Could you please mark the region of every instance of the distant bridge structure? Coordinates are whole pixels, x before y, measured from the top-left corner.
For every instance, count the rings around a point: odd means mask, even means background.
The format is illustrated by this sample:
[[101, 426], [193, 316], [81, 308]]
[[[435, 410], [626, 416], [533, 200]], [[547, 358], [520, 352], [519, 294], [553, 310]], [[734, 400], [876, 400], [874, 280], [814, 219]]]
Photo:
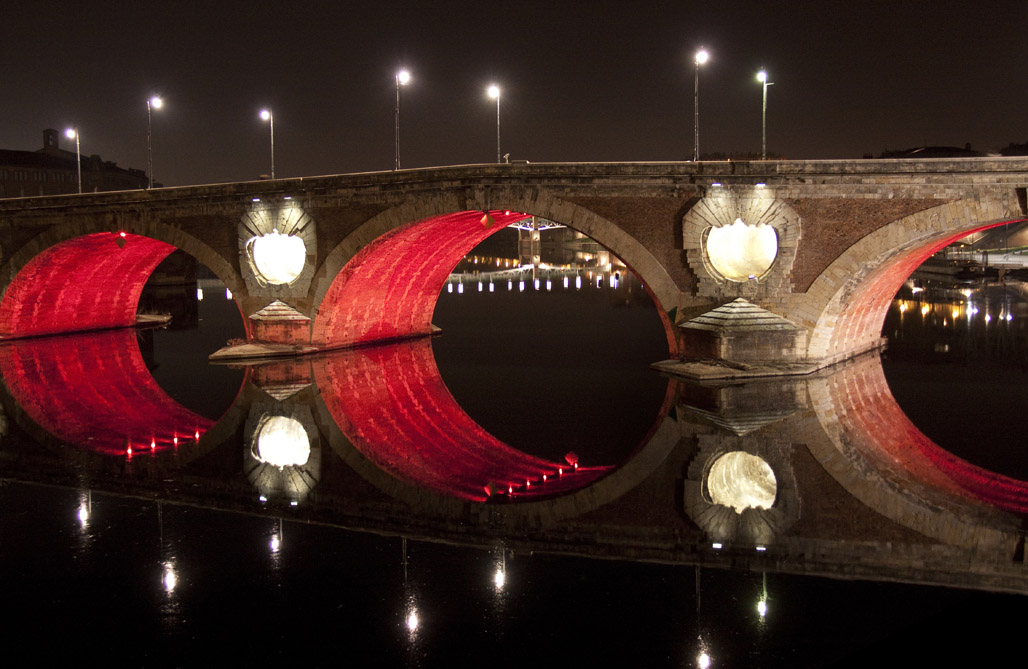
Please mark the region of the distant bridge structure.
[[452, 269], [478, 243], [505, 226], [536, 217], [571, 227], [601, 243], [636, 273], [659, 306], [673, 357], [717, 358], [738, 364], [824, 366], [878, 346], [885, 312], [898, 287], [926, 257], [969, 232], [1027, 219], [1028, 158], [970, 158], [958, 159], [661, 163], [478, 165], [94, 194], [0, 200], [0, 335], [19, 337], [128, 326], [135, 322], [139, 293], [156, 265], [177, 247], [194, 256], [224, 281], [243, 313], [248, 339], [303, 351], [352, 346], [430, 334], [434, 304]]

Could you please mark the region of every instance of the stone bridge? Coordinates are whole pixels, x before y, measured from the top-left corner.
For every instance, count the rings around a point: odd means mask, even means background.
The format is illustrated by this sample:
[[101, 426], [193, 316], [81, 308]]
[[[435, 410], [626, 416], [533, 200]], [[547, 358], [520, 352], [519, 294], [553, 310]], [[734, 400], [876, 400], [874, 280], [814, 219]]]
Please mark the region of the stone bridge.
[[886, 308], [903, 281], [929, 254], [971, 232], [1027, 218], [1028, 158], [977, 159], [478, 165], [96, 194], [0, 200], [0, 336], [11, 338], [134, 325], [139, 295], [151, 271], [176, 247], [192, 255], [221, 278], [237, 300], [250, 342], [266, 342], [299, 353], [431, 334], [433, 307], [450, 271], [474, 246], [509, 223], [533, 215], [567, 225], [606, 246], [640, 277], [660, 308], [672, 357], [717, 358], [741, 364], [791, 364], [810, 371], [878, 346]]

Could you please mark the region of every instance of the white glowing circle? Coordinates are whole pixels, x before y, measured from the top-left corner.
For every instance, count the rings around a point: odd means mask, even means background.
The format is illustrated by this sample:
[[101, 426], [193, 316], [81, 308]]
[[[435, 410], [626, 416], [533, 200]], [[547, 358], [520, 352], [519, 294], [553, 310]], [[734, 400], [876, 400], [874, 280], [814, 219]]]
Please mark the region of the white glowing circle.
[[709, 61], [710, 56], [708, 51], [704, 49], [700, 49], [695, 56], [695, 61], [697, 65], [702, 65]]
[[711, 664], [711, 658], [707, 653], [703, 652], [698, 656], [697, 661], [698, 667], [701, 669], [708, 669]]
[[494, 575], [494, 583], [497, 589], [503, 589], [505, 582], [505, 572], [501, 569], [497, 569]]
[[418, 616], [416, 611], [411, 611], [407, 618], [406, 623], [409, 631], [414, 632], [418, 628], [419, 622]]
[[248, 241], [253, 267], [269, 284], [286, 285], [296, 280], [302, 272], [306, 263], [306, 247], [304, 241], [298, 236], [280, 234], [276, 228], [271, 233], [253, 237]]
[[70, 139], [74, 139], [75, 138], [77, 134], [75, 130], [71, 128], [67, 128], [65, 132], [65, 136]]
[[777, 490], [777, 482], [773, 470], [762, 458], [740, 451], [733, 451], [720, 456], [712, 465], [707, 476], [707, 488], [712, 502], [732, 508], [737, 514], [749, 508], [771, 508], [776, 498]]
[[773, 226], [762, 224], [754, 226], [748, 225], [739, 218], [731, 225], [709, 228], [705, 240], [705, 248], [707, 257], [717, 272], [726, 279], [738, 282], [744, 282], [751, 278], [760, 277], [770, 269], [778, 254], [778, 236]]
[[264, 109], [260, 111], [260, 117], [262, 120], [269, 121], [272, 116], [271, 111], [266, 109]]
[[299, 421], [287, 416], [270, 416], [261, 421], [255, 440], [254, 456], [259, 460], [280, 468], [288, 466], [301, 466], [307, 463], [310, 455], [310, 441], [305, 429]]
[[400, 85], [406, 85], [410, 81], [411, 77], [410, 73], [405, 68], [397, 73], [397, 80]]
[[86, 507], [82, 505], [78, 511], [77, 516], [80, 523], [84, 525], [88, 521], [89, 517], [89, 513]]
[[488, 96], [492, 99], [498, 99], [500, 95], [500, 90], [498, 86], [494, 84], [489, 86], [487, 90]]
[[151, 107], [155, 109], [160, 109], [163, 105], [163, 100], [158, 96], [152, 96], [150, 100]]
[[765, 617], [767, 613], [767, 606], [766, 601], [762, 599], [762, 600], [758, 601], [757, 607], [758, 613], [761, 618]]

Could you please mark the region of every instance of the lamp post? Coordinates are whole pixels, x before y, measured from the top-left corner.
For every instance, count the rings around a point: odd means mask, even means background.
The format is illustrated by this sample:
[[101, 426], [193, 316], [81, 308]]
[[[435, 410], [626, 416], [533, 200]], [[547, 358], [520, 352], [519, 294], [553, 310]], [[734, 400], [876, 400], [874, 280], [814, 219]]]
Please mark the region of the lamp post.
[[80, 140], [79, 133], [76, 128], [68, 128], [65, 132], [65, 136], [71, 139], [75, 139], [76, 143], [77, 173], [77, 177], [78, 193], [82, 193], [81, 157], [80, 148]]
[[709, 61], [709, 54], [705, 49], [701, 48], [695, 55], [694, 61], [695, 65], [694, 92], [694, 145], [693, 162], [698, 161], [699, 154], [699, 78], [700, 66]]
[[163, 100], [158, 96], [154, 95], [147, 99], [147, 140], [148, 162], [148, 188], [153, 189], [152, 146], [152, 109], [160, 109], [163, 104]]
[[496, 100], [497, 135], [497, 163], [501, 162], [500, 126], [500, 89], [498, 85], [493, 84], [488, 87], [487, 92], [489, 98]]
[[395, 77], [396, 87], [395, 124], [395, 161], [394, 170], [400, 169], [400, 132], [399, 128], [400, 120], [400, 87], [407, 84], [410, 80], [410, 73], [406, 69], [402, 69], [397, 72]]
[[270, 109], [262, 109], [260, 112], [260, 117], [261, 119], [269, 122], [270, 136], [270, 147], [271, 169], [271, 178], [275, 179], [274, 143], [274, 127], [273, 114]]
[[762, 160], [767, 160], [766, 141], [766, 123], [767, 103], [768, 87], [774, 83], [769, 81], [766, 70], [762, 69], [757, 73], [757, 80], [762, 83], [763, 92], [762, 105]]

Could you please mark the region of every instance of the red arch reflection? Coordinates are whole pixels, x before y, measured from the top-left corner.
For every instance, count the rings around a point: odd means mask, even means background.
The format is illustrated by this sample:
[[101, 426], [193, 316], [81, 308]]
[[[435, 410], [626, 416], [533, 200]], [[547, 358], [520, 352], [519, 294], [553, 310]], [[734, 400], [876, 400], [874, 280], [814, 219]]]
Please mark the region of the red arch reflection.
[[180, 442], [197, 440], [214, 422], [181, 406], [158, 386], [144, 363], [134, 330], [124, 329], [86, 335], [19, 340], [0, 347], [0, 372], [11, 395], [29, 417], [49, 433], [64, 441], [106, 454], [129, 454], [133, 451], [159, 451], [175, 448]]
[[135, 324], [138, 301], [147, 279], [160, 262], [174, 250], [173, 246], [157, 240], [132, 234], [104, 232], [85, 235], [52, 246], [30, 260], [12, 280], [0, 302], [0, 335], [15, 337], [129, 326]]
[[446, 388], [433, 358], [430, 339], [422, 339], [401, 344], [360, 349], [314, 361], [314, 372], [322, 400], [344, 434], [359, 451], [381, 469], [407, 482], [455, 497], [481, 502], [490, 498], [490, 489], [501, 498], [532, 499], [563, 493], [586, 486], [611, 470], [611, 466], [578, 467], [534, 457], [504, 444], [484, 430], [463, 411]]
[[955, 456], [938, 446], [920, 431], [901, 410], [888, 387], [880, 360], [874, 358], [869, 361], [852, 365], [831, 378], [830, 387], [839, 422], [850, 440], [869, 444], [874, 452], [884, 456], [887, 462], [899, 467], [909, 475], [939, 489], [978, 501], [1015, 514], [1028, 515], [1028, 483], [983, 469]]

